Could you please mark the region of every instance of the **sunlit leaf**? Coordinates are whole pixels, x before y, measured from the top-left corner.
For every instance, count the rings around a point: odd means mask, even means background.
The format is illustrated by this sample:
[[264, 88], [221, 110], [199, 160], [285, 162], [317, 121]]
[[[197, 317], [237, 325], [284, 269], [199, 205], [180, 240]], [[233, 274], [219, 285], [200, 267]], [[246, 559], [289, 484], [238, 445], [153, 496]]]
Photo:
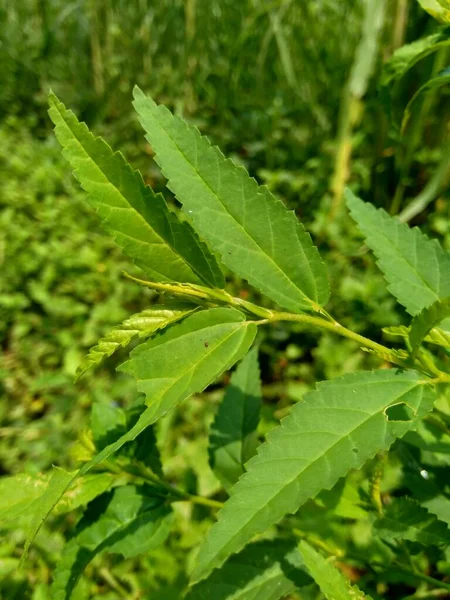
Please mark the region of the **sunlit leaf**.
[[276, 199], [266, 187], [259, 187], [243, 168], [226, 159], [217, 147], [212, 147], [207, 139], [201, 136], [197, 129], [189, 126], [163, 106], [159, 106], [135, 87], [135, 106], [150, 143], [155, 151], [155, 158], [168, 180], [168, 185], [175, 194], [197, 230], [219, 254], [223, 263], [280, 305], [294, 311], [313, 310], [327, 302], [329, 295], [329, 287], [325, 268], [309, 235], [298, 221], [293, 212], [287, 211], [280, 201]]
[[444, 251], [436, 240], [430, 240], [416, 228], [411, 229], [394, 217], [389, 216], [386, 212], [360, 200], [346, 189], [346, 200], [352, 216], [365, 237], [367, 245], [371, 248], [378, 259], [377, 263], [389, 284], [388, 289], [407, 310], [411, 315], [415, 315], [423, 309], [437, 301], [450, 297], [450, 254]]
[[74, 169], [74, 174], [89, 195], [88, 199], [102, 219], [102, 223], [125, 253], [155, 281], [171, 281], [197, 283], [204, 282], [214, 287], [223, 287], [223, 276], [213, 256], [204, 243], [200, 241], [188, 223], [180, 221], [176, 215], [169, 210], [162, 195], [154, 193], [150, 187], [145, 185], [140, 173], [132, 170], [120, 153], [115, 152], [100, 138], [94, 137], [85, 124], [79, 122], [72, 111], [68, 111], [53, 93], [49, 95], [50, 107], [49, 114], [55, 125], [55, 133], [63, 148], [63, 154]]
[[381, 370], [372, 372], [360, 372], [318, 384], [316, 390], [309, 393], [293, 407], [290, 415], [281, 421], [281, 425], [268, 433], [267, 442], [258, 447], [258, 454], [247, 463], [245, 473], [231, 491], [231, 495], [218, 515], [218, 522], [212, 526], [199, 552], [198, 563], [193, 575], [193, 581], [200, 580], [222, 564], [230, 554], [237, 552], [256, 534], [264, 531], [287, 514], [296, 512], [308, 499], [313, 498], [323, 489], [329, 489], [352, 468], [359, 468], [379, 451], [389, 448], [395, 438], [403, 436], [407, 431], [415, 428], [419, 420], [432, 408], [435, 397], [434, 391], [417, 372], [410, 371]]

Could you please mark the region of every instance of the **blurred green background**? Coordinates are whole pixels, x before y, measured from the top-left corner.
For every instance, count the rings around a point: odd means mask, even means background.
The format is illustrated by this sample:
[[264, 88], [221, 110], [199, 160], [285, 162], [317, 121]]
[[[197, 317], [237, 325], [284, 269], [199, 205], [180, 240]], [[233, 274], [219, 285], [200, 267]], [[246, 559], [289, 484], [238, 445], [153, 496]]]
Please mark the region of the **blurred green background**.
[[[0, 474], [39, 473], [55, 463], [72, 469], [76, 463], [76, 445], [71, 445], [88, 425], [90, 408], [96, 401], [126, 406], [136, 397], [132, 381], [114, 371], [123, 354], [74, 385], [73, 374], [83, 354], [111, 327], [153, 301], [151, 293], [123, 279], [122, 269], [134, 270], [102, 230], [60, 153], [45, 111], [49, 87], [86, 123], [143, 172], [146, 181], [159, 190], [165, 186], [131, 108], [131, 89], [136, 84], [194, 124], [226, 153], [245, 166], [258, 181], [266, 184], [294, 211], [310, 231], [328, 263], [333, 296], [331, 312], [355, 330], [381, 340], [383, 326], [407, 322], [401, 308], [396, 307], [371, 256], [365, 253], [359, 237], [340, 203], [339, 187], [345, 180], [363, 198], [396, 214], [425, 192], [429, 206], [411, 220], [450, 249], [448, 170], [449, 89], [442, 87], [427, 95], [402, 132], [399, 126], [404, 109], [419, 87], [448, 64], [448, 46], [421, 60], [394, 86], [383, 86], [384, 66], [397, 48], [438, 31], [440, 26], [413, 0], [389, 0], [378, 15], [373, 0], [30, 0], [19, 2], [0, 0]], [[315, 381], [379, 363], [349, 342], [280, 324], [260, 339], [265, 405], [261, 434], [268, 430]], [[214, 487], [205, 459], [207, 428], [222, 393], [221, 382], [203, 400], [195, 399], [172, 419], [175, 427], [164, 437], [169, 473], [204, 494]], [[26, 574], [13, 573], [16, 563], [3, 558], [0, 567], [9, 578], [8, 598], [39, 597]], [[193, 544], [202, 531], [182, 532], [172, 556]], [[14, 555], [19, 533], [0, 548], [0, 556]], [[48, 577], [48, 562], [37, 553], [40, 577]], [[242, 281], [232, 280], [236, 293], [253, 294]], [[353, 151], [342, 168], [341, 160], [349, 143]], [[353, 93], [355, 78], [363, 88], [359, 96]]]

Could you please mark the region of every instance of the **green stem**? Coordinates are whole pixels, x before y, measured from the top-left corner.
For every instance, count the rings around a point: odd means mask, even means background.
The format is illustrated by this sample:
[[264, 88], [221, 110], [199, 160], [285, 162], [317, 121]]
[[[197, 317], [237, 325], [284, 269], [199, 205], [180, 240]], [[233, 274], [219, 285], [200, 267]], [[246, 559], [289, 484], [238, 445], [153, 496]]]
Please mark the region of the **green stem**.
[[150, 469], [139, 463], [126, 463], [122, 461], [118, 461], [122, 470], [122, 471], [145, 480], [157, 486], [163, 490], [167, 491], [170, 496], [172, 496], [172, 501], [189, 501], [195, 504], [206, 506], [210, 508], [218, 509], [222, 508], [223, 503], [212, 499], [192, 494], [171, 485], [159, 477], [152, 471]]

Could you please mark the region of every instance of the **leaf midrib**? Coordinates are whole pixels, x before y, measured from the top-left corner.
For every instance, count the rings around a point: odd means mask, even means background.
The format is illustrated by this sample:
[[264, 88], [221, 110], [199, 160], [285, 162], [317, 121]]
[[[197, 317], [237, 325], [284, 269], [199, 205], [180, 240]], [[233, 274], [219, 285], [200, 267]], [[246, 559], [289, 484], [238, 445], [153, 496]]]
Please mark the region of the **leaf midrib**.
[[[285, 489], [295, 481], [299, 476], [304, 474], [309, 469], [319, 461], [320, 461], [342, 440], [344, 436], [341, 436], [337, 441], [327, 448], [326, 452], [308, 464], [302, 472], [291, 479], [274, 495], [266, 503], [274, 501], [277, 497], [283, 493]], [[252, 514], [250, 518], [246, 520], [245, 524], [240, 529], [232, 538], [228, 540], [227, 544], [220, 549], [222, 551], [230, 545], [241, 533], [244, 528], [257, 516], [263, 511], [265, 507], [261, 507], [257, 512]], [[346, 433], [345, 437], [351, 437], [352, 434], [364, 424], [372, 418], [380, 413], [380, 410], [374, 413], [365, 413], [370, 416], [365, 420], [359, 423], [358, 426]], [[397, 402], [406, 394], [420, 384], [416, 381], [410, 388], [402, 393], [396, 400]], [[381, 381], [376, 383], [392, 383], [392, 381]], [[392, 402], [383, 407], [385, 409], [392, 404]], [[232, 498], [236, 498], [236, 494], [233, 494]], [[209, 564], [214, 563], [210, 559]], [[223, 560], [219, 564], [223, 564]], [[215, 556], [217, 557], [218, 551]]]

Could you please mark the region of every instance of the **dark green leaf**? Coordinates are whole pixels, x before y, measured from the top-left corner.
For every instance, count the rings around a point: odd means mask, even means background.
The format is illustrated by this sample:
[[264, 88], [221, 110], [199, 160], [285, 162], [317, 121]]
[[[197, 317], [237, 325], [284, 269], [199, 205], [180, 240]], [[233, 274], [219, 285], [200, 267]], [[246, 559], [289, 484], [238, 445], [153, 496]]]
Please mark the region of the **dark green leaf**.
[[161, 498], [152, 497], [152, 488], [145, 486], [134, 486], [130, 485], [118, 488], [98, 498], [90, 504], [78, 526], [74, 536], [65, 547], [55, 570], [52, 591], [52, 600], [69, 600], [85, 568], [94, 557], [102, 552], [117, 553], [127, 558], [146, 552], [162, 544], [169, 533], [171, 520], [171, 511]]
[[378, 534], [383, 538], [390, 541], [395, 540], [407, 540], [420, 543], [426, 546], [433, 545], [450, 544], [450, 532], [446, 524], [438, 520], [436, 516], [421, 506], [417, 501], [407, 497], [396, 498], [386, 508], [383, 515], [375, 521], [374, 527]]
[[258, 442], [256, 430], [258, 425], [261, 402], [261, 387], [258, 360], [258, 351], [255, 347], [245, 357], [232, 375], [230, 384], [226, 389], [224, 397], [211, 428], [209, 454], [211, 468], [227, 490], [236, 482], [245, 470], [244, 465], [256, 452]]
[[237, 555], [230, 557], [220, 569], [211, 574], [208, 579], [194, 586], [187, 595], [185, 600], [277, 600], [311, 583], [311, 579], [305, 572], [300, 554], [294, 543], [282, 541], [262, 541], [249, 545]]

